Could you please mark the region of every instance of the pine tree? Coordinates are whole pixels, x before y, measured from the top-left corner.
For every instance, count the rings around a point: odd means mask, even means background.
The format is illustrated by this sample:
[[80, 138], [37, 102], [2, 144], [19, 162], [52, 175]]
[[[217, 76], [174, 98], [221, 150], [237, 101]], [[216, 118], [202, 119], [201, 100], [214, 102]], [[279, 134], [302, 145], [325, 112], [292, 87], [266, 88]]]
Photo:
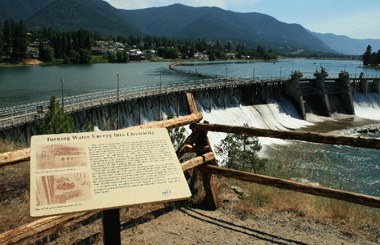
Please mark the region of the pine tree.
[[5, 20], [3, 28], [3, 50], [4, 54], [6, 57], [10, 57], [11, 55], [12, 50], [13, 38], [14, 26], [15, 24], [13, 19], [9, 20]]
[[20, 59], [24, 59], [26, 57], [28, 44], [27, 33], [27, 29], [25, 25], [24, 25], [22, 21], [20, 21], [19, 24], [15, 24], [14, 29], [12, 47], [12, 58]]
[[49, 62], [53, 61], [54, 57], [54, 50], [48, 45], [46, 45], [41, 42], [39, 45], [39, 59], [44, 62]]
[[261, 145], [259, 142], [257, 137], [250, 136], [245, 134], [235, 134], [231, 133], [226, 136], [219, 145], [215, 147], [215, 151], [222, 159], [221, 163], [228, 168], [250, 172], [259, 173], [265, 170], [266, 159], [260, 159], [257, 153], [262, 149]]
[[363, 55], [363, 65], [366, 66], [370, 64], [371, 55], [372, 51], [372, 49], [371, 45], [368, 45], [364, 54]]
[[2, 28], [2, 24], [0, 21], [0, 62], [4, 61], [3, 60], [3, 48], [4, 44], [3, 43], [3, 35]]
[[73, 118], [66, 114], [63, 109], [56, 100], [55, 96], [50, 97], [50, 103], [49, 110], [44, 118], [37, 121], [37, 130], [38, 134], [51, 134], [70, 133], [77, 132], [75, 127]]

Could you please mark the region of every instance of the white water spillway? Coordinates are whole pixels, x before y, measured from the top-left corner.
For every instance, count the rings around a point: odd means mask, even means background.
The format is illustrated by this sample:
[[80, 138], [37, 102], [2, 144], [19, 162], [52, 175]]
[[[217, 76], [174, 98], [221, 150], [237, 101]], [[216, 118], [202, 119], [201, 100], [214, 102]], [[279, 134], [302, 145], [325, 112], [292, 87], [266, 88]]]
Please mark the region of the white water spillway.
[[355, 93], [354, 96], [354, 104], [355, 112], [356, 116], [360, 117], [375, 120], [379, 120], [380, 122], [380, 95], [376, 93], [369, 93], [365, 94], [361, 93]]

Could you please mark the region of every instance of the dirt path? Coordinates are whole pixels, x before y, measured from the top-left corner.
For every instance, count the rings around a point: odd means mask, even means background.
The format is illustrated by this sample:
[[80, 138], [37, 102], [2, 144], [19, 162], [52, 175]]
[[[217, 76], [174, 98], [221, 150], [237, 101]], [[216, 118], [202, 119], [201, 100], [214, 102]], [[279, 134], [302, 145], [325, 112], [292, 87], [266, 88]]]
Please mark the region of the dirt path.
[[257, 216], [247, 217], [243, 220], [232, 214], [227, 214], [222, 210], [214, 211], [210, 211], [194, 208], [187, 208], [183, 207], [168, 213], [160, 216], [148, 222], [134, 226], [136, 227], [122, 231], [122, 243], [125, 244], [379, 244], [356, 237], [349, 233], [341, 231], [338, 227], [319, 223], [314, 221], [292, 215], [286, 217], [282, 215], [268, 216]]
[[[243, 205], [242, 199], [230, 188], [225, 187], [226, 191], [219, 193], [221, 198], [221, 207], [215, 211], [209, 211], [185, 202], [183, 205], [175, 204], [176, 208], [172, 209], [172, 205], [143, 205], [139, 207], [130, 208], [128, 212], [122, 212], [122, 219], [121, 230], [122, 244], [269, 244], [367, 244], [371, 245], [380, 244], [380, 228], [369, 224], [358, 224], [353, 227], [347, 228], [339, 222], [311, 219], [299, 212], [273, 211], [264, 214], [259, 212], [255, 214], [247, 213], [242, 214], [236, 211], [236, 207]], [[27, 162], [0, 168], [0, 220], [2, 232], [30, 222], [34, 220], [29, 216], [29, 164]], [[54, 240], [50, 240], [49, 244], [87, 244], [91, 243], [102, 244], [102, 224], [99, 216], [95, 220], [78, 225], [69, 224], [56, 227], [52, 230], [58, 230], [58, 236], [53, 235]], [[30, 244], [40, 240], [42, 236], [38, 235], [34, 238], [25, 240], [20, 244]], [[54, 231], [49, 231], [48, 234], [55, 234]]]

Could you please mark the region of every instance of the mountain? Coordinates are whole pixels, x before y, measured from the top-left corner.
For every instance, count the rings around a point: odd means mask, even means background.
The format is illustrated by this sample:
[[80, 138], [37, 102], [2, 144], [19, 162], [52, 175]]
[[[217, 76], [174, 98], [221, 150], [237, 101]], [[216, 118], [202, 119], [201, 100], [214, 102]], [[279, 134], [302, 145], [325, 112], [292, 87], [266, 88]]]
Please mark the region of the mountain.
[[47, 5], [48, 3], [52, 1], [53, 0], [0, 0], [0, 21], [7, 19], [11, 19], [12, 18], [18, 20], [23, 20], [29, 17], [37, 11], [41, 9]]
[[163, 36], [174, 38], [191, 39], [205, 38], [210, 40], [231, 41], [245, 42], [248, 45], [260, 45], [272, 47], [274, 50], [284, 52], [293, 52], [302, 49], [323, 52], [333, 52], [320, 40], [310, 33], [300, 25], [296, 24], [288, 24], [281, 22], [270, 16], [258, 13], [239, 13], [228, 11], [215, 7], [190, 7], [179, 4], [176, 4], [165, 7], [150, 8], [138, 10], [121, 10], [128, 22], [138, 27], [148, 35]]
[[50, 27], [62, 31], [76, 30], [82, 28], [95, 32], [101, 33], [105, 35], [143, 35], [137, 28], [128, 23], [119, 11], [103, 0], [45, 0], [43, 5], [41, 0], [3, 0], [5, 4], [9, 5], [13, 4], [19, 6], [25, 1], [33, 2], [36, 6], [38, 2], [41, 2], [40, 8], [36, 7], [34, 13], [22, 19], [28, 27]]
[[31, 28], [50, 27], [62, 31], [73, 30], [83, 28], [105, 35], [138, 36], [146, 35], [185, 39], [196, 39], [200, 38], [215, 41], [228, 41], [244, 43], [248, 46], [261, 45], [282, 54], [301, 52], [316, 52], [333, 53], [334, 51], [327, 46], [317, 37], [298, 24], [288, 24], [281, 22], [270, 16], [258, 13], [239, 13], [228, 11], [215, 7], [191, 7], [179, 4], [163, 7], [134, 10], [119, 10], [102, 0], [0, 0], [0, 20], [12, 18], [23, 20], [26, 25]]
[[368, 45], [372, 45], [372, 51], [375, 52], [380, 49], [380, 39], [354, 39], [346, 36], [340, 35], [330, 34], [324, 34], [312, 32], [311, 33], [315, 36], [321, 40], [330, 48], [334, 50], [343, 54], [350, 55], [362, 55], [365, 51]]

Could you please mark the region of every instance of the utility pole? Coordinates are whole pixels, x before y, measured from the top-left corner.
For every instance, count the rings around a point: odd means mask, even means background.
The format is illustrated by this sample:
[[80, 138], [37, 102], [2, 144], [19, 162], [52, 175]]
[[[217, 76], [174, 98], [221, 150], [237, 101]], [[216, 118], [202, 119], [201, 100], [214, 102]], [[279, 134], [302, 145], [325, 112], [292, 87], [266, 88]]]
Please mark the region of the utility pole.
[[160, 81], [159, 96], [159, 121], [163, 120], [162, 119], [162, 115], [161, 108], [162, 110], [161, 105], [161, 100], [162, 94], [161, 96], [162, 88], [162, 71], [160, 71]]
[[119, 74], [117, 74], [117, 102], [119, 102]]
[[117, 109], [117, 129], [120, 129], [120, 114], [119, 105], [120, 107], [119, 102], [119, 74], [117, 74], [117, 105], [116, 103]]
[[61, 81], [61, 102], [62, 108], [64, 111], [64, 80], [63, 79], [59, 80]]

